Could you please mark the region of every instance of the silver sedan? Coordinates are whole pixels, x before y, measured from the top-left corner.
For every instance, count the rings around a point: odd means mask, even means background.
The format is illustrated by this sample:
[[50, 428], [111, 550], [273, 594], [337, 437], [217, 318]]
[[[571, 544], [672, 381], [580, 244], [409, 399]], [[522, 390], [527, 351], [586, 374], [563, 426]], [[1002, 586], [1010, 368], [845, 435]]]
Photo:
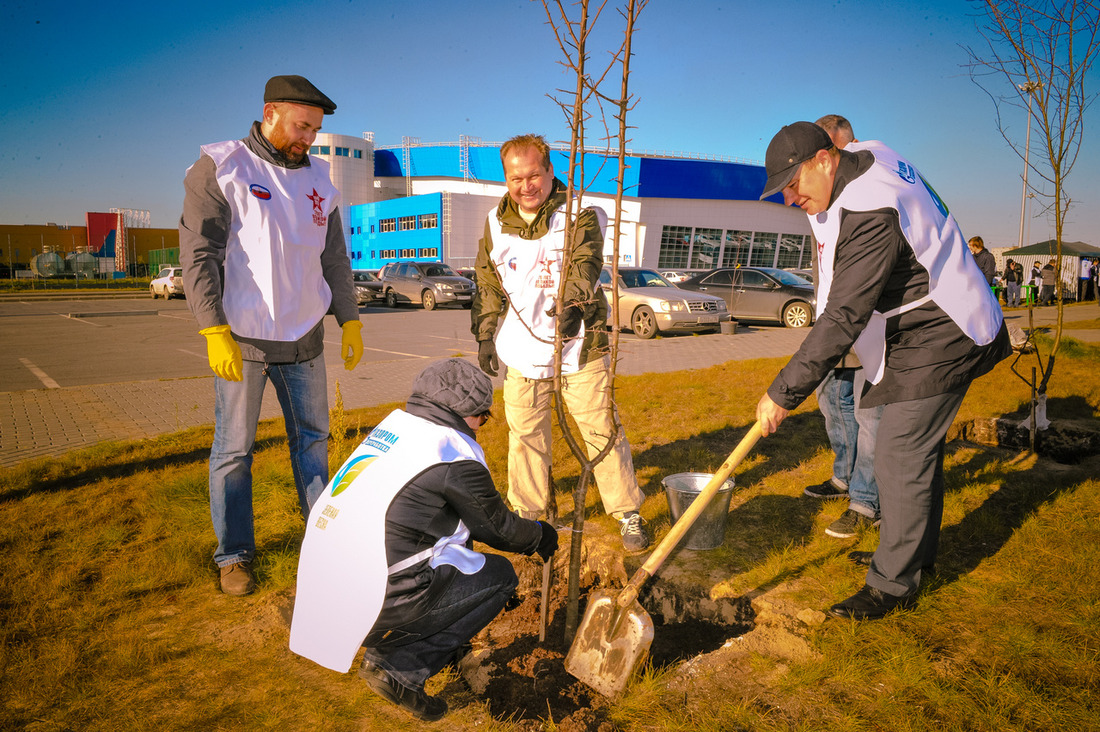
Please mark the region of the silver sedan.
[[[638, 338], [648, 339], [664, 332], [718, 332], [721, 323], [729, 321], [730, 317], [724, 299], [710, 295], [680, 290], [653, 269], [619, 267], [619, 326], [630, 328]], [[600, 282], [611, 304], [611, 268], [605, 268], [600, 274]]]

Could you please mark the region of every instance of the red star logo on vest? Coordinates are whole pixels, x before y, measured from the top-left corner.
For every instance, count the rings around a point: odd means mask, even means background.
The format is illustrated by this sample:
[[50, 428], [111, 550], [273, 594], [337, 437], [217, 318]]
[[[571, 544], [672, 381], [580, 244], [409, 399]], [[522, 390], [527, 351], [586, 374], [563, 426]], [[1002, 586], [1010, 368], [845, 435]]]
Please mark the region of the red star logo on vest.
[[316, 225], [321, 226], [325, 226], [327, 222], [327, 219], [321, 206], [322, 202], [326, 199], [319, 194], [314, 187], [312, 195], [306, 196], [313, 202], [313, 220]]

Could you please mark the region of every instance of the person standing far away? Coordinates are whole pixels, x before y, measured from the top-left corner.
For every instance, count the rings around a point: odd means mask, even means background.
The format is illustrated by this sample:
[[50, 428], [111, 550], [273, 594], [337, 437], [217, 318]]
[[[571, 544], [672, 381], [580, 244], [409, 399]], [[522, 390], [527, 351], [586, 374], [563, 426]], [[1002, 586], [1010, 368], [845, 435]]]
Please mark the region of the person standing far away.
[[350, 371], [362, 356], [361, 324], [338, 204], [341, 196], [329, 179], [328, 164], [307, 154], [325, 115], [334, 113], [336, 105], [304, 77], [289, 75], [272, 77], [265, 86], [262, 115], [245, 138], [205, 145], [184, 178], [185, 195], [180, 225], [180, 253], [188, 304], [207, 342], [209, 363], [215, 375], [215, 429], [209, 467], [210, 512], [218, 543], [214, 556], [223, 593], [238, 596], [250, 594], [256, 587], [251, 565], [255, 555], [252, 497], [253, 448], [265, 384], [271, 380], [285, 419], [293, 476], [303, 518], [328, 482], [329, 413], [323, 346], [323, 320], [330, 308], [341, 328], [341, 359]]
[[1057, 276], [1055, 266], [1055, 259], [1051, 258], [1046, 265], [1043, 266], [1040, 272], [1042, 286], [1041, 287], [1039, 299], [1039, 305], [1055, 305]]
[[[508, 192], [488, 215], [475, 264], [477, 288], [471, 310], [472, 330], [479, 347], [479, 365], [488, 375], [496, 376], [502, 362], [506, 369], [504, 388], [505, 414], [509, 428], [508, 501], [525, 519], [541, 516], [550, 501], [551, 431], [555, 328], [562, 333], [562, 391], [566, 408], [579, 427], [589, 456], [594, 458], [612, 436], [614, 447], [593, 469], [604, 510], [618, 521], [624, 547], [629, 553], [647, 549], [651, 541], [639, 512], [645, 495], [638, 486], [629, 445], [622, 429], [616, 429], [608, 408], [610, 395], [606, 299], [598, 283], [603, 264], [605, 214], [598, 208], [582, 208], [574, 224], [572, 241], [565, 241], [566, 186], [554, 176], [547, 143], [541, 135], [517, 135], [503, 144], [500, 153]], [[565, 284], [561, 323], [556, 314], [556, 300], [562, 276]], [[569, 247], [570, 270], [562, 272], [563, 253]]]
[[922, 575], [934, 567], [943, 508], [943, 462], [945, 437], [972, 379], [986, 373], [1012, 352], [1001, 310], [946, 205], [910, 162], [879, 142], [852, 143], [840, 151], [820, 126], [798, 121], [779, 130], [766, 152], [767, 179], [761, 200], [782, 193], [784, 203], [804, 209], [819, 246], [820, 291], [826, 306], [800, 347], [759, 400], [756, 415], [764, 436], [775, 432], [789, 413], [805, 400], [849, 348], [855, 348], [871, 385], [862, 393], [861, 407], [884, 406], [876, 438], [875, 471], [881, 506], [880, 543], [872, 557], [864, 586], [849, 598], [828, 608], [831, 616], [863, 620], [879, 618], [915, 603]]
[[[860, 530], [876, 526], [880, 519], [878, 491], [873, 472], [875, 437], [882, 408], [859, 409], [859, 394], [866, 380], [859, 360], [853, 351], [848, 351], [831, 371], [827, 373], [816, 391], [819, 407], [825, 421], [826, 431], [834, 456], [832, 476], [822, 484], [807, 487], [803, 494], [812, 498], [849, 498], [848, 508], [824, 530], [826, 535], [842, 539], [855, 537]], [[856, 141], [851, 123], [841, 115], [826, 115], [814, 123], [823, 128], [839, 150]], [[815, 246], [813, 260], [815, 293], [819, 284], [817, 250]], [[817, 317], [824, 309], [824, 298], [817, 297]]]
[[1007, 259], [1004, 274], [1004, 279], [1006, 290], [1005, 302], [1007, 307], [1018, 307], [1020, 303], [1021, 283], [1023, 274], [1021, 265], [1010, 258]]
[[968, 247], [984, 277], [985, 277], [988, 285], [992, 287], [996, 271], [996, 263], [993, 254], [984, 247], [984, 240], [979, 236], [975, 236], [968, 240]]

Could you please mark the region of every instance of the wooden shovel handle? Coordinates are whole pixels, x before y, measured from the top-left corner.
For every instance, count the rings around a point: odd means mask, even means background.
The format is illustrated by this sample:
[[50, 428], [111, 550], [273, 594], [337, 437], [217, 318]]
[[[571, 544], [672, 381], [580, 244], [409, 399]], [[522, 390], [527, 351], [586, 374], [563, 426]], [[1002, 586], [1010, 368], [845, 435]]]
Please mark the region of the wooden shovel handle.
[[624, 608], [636, 599], [641, 587], [660, 567], [690, 529], [698, 517], [705, 509], [724, 483], [753, 447], [763, 434], [759, 422], [755, 422], [747, 433], [687, 509], [675, 523], [669, 532], [634, 575], [617, 597], [616, 604], [619, 608]]

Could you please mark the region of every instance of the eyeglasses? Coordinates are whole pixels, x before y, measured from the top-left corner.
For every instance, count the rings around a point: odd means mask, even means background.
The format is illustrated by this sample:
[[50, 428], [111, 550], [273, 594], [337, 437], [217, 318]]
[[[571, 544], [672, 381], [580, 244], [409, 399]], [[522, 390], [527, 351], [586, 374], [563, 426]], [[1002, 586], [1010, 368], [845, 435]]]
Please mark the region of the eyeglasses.
[[480, 419], [479, 426], [483, 425], [488, 422], [492, 415], [491, 411], [487, 410], [477, 415], [476, 416]]

